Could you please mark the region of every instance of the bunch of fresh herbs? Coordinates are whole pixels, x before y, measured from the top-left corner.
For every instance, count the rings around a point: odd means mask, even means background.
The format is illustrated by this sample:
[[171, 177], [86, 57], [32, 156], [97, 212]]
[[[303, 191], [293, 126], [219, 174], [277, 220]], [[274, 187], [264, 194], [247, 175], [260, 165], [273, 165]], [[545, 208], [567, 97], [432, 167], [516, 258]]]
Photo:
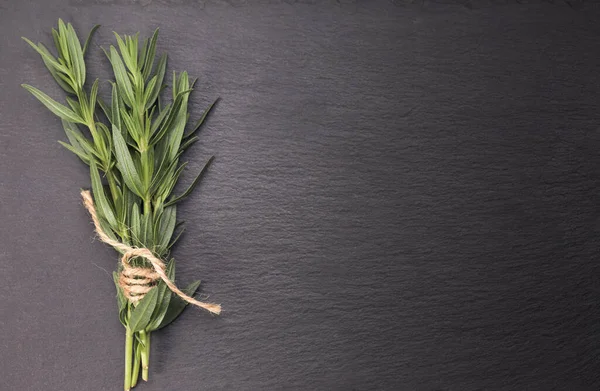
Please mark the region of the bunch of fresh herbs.
[[[52, 29], [56, 56], [41, 43], [36, 44], [24, 38], [40, 55], [51, 75], [67, 94], [65, 106], [31, 85], [22, 85], [61, 119], [68, 142], [59, 142], [89, 166], [94, 203], [102, 230], [110, 237], [130, 246], [149, 249], [159, 258], [168, 261], [166, 273], [172, 282], [175, 277], [175, 262], [169, 255], [170, 250], [183, 231], [182, 223], [176, 220], [177, 204], [194, 189], [212, 158], [207, 163], [189, 187], [182, 194], [175, 196], [173, 190], [187, 163], [180, 163], [181, 154], [199, 139], [195, 134], [212, 108], [213, 102], [190, 130], [186, 131], [188, 120], [188, 98], [196, 81], [190, 81], [187, 72], [172, 73], [172, 101], [164, 106], [161, 102], [161, 94], [164, 90], [167, 59], [166, 53], [156, 59], [156, 49], [158, 30], [141, 44], [138, 34], [131, 36], [115, 34], [116, 44], [104, 51], [111, 65], [115, 80], [111, 82], [110, 101], [106, 103], [99, 97], [99, 79], [94, 80], [90, 87], [86, 86], [86, 65], [84, 57], [90, 46], [90, 40], [98, 25], [93, 28], [83, 46], [71, 24], [58, 20], [58, 29]], [[127, 298], [119, 284], [119, 274], [122, 269], [120, 264], [114, 274], [119, 310], [119, 318], [126, 330], [124, 390], [128, 390], [136, 385], [140, 371], [144, 380], [148, 379], [151, 332], [170, 324], [188, 304], [171, 292], [162, 280], [158, 280], [140, 301], [132, 301]], [[188, 295], [192, 296], [199, 286], [199, 280], [183, 290]], [[131, 262], [140, 267], [150, 267], [144, 258], [138, 257]]]

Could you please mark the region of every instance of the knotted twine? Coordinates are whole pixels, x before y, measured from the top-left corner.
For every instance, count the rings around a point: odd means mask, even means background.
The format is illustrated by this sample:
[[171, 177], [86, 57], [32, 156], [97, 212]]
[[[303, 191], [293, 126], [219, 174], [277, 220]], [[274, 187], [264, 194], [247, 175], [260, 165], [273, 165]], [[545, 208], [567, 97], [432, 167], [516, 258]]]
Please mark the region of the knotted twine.
[[[124, 253], [121, 259], [122, 269], [119, 277], [118, 284], [122, 288], [124, 295], [129, 301], [135, 305], [143, 298], [146, 293], [152, 289], [154, 284], [159, 278], [163, 280], [170, 290], [184, 300], [189, 303], [205, 309], [215, 314], [219, 314], [221, 310], [221, 306], [217, 304], [207, 303], [199, 301], [187, 295], [178, 288], [166, 275], [164, 262], [153, 254], [149, 249], [145, 248], [133, 247], [113, 239], [106, 234], [101, 227], [90, 191], [82, 190], [81, 194], [83, 199], [84, 205], [90, 214], [94, 224], [97, 233], [101, 241]], [[130, 264], [130, 260], [137, 257], [143, 257], [151, 263], [153, 268], [133, 266]]]

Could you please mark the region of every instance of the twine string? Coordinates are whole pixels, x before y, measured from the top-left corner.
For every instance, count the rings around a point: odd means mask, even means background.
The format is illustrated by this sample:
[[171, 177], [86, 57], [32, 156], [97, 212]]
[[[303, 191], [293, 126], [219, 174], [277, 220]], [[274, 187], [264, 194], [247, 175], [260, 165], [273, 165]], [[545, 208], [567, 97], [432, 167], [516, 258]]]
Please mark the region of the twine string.
[[[110, 245], [124, 254], [121, 259], [122, 269], [118, 282], [128, 300], [134, 304], [138, 303], [149, 290], [153, 288], [154, 283], [160, 279], [166, 284], [171, 291], [187, 302], [191, 304], [207, 310], [212, 313], [219, 314], [221, 310], [221, 306], [217, 304], [207, 303], [199, 301], [187, 295], [178, 288], [167, 276], [164, 262], [153, 254], [149, 249], [145, 248], [133, 247], [111, 238], [105, 233], [101, 227], [90, 191], [86, 190], [82, 190], [81, 194], [84, 205], [90, 214], [97, 233], [101, 241]], [[142, 257], [149, 261], [153, 268], [134, 266], [130, 264], [130, 260], [137, 257]]]

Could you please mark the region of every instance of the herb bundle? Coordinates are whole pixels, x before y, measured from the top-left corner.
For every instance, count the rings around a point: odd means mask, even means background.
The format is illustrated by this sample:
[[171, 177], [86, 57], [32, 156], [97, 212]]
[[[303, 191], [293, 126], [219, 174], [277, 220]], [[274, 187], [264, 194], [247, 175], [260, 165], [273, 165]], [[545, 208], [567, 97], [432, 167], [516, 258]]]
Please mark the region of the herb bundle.
[[93, 199], [89, 191], [82, 191], [84, 204], [90, 213], [100, 239], [123, 254], [113, 275], [116, 288], [120, 321], [126, 329], [124, 387], [126, 391], [137, 384], [140, 371], [144, 380], [148, 380], [151, 332], [172, 323], [189, 302], [216, 314], [220, 313], [220, 305], [200, 302], [192, 298], [200, 283], [196, 281], [180, 291], [175, 284], [175, 262], [170, 256], [170, 250], [183, 231], [182, 222], [177, 221], [177, 203], [190, 194], [211, 162], [212, 156], [186, 191], [175, 197], [173, 190], [187, 163], [180, 163], [181, 154], [198, 139], [196, 133], [215, 103], [210, 105], [191, 130], [185, 132], [188, 121], [188, 99], [195, 82], [189, 80], [187, 72], [173, 73], [171, 103], [164, 106], [161, 102], [167, 63], [167, 54], [155, 59], [158, 30], [141, 44], [138, 34], [131, 36], [115, 34], [117, 44], [104, 51], [112, 67], [115, 79], [111, 84], [111, 99], [107, 104], [98, 96], [99, 84], [98, 78], [87, 88], [84, 56], [89, 47], [91, 37], [99, 26], [93, 28], [83, 46], [71, 24], [58, 20], [58, 29], [51, 29], [57, 56], [40, 43], [36, 44], [23, 37], [40, 55], [51, 75], [67, 94], [67, 105], [59, 103], [33, 86], [22, 84], [53, 113], [61, 118], [68, 142], [59, 142], [89, 166]]

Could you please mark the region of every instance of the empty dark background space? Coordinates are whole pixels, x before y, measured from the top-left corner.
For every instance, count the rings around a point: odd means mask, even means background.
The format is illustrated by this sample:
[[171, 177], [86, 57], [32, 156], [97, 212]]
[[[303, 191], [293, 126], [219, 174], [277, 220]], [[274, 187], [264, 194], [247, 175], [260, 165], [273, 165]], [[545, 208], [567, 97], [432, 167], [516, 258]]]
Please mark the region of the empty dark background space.
[[65, 139], [59, 121], [19, 85], [30, 83], [58, 98], [63, 97], [38, 57], [19, 37], [51, 43], [50, 29], [59, 17], [72, 22], [83, 37], [95, 23], [102, 24], [88, 58], [88, 78], [109, 76], [109, 67], [99, 47], [114, 42], [110, 31], [147, 35], [160, 26], [159, 49], [170, 54], [170, 69], [186, 70], [200, 79], [191, 101], [194, 120], [217, 95], [222, 98], [202, 132], [202, 140], [185, 155], [190, 162], [185, 183], [212, 153], [217, 157], [197, 192], [180, 207], [188, 230], [174, 252], [182, 284], [201, 277], [203, 293], [225, 307], [219, 318], [191, 308], [169, 328], [154, 334], [150, 382], [136, 389], [147, 390], [600, 390], [600, 267], [598, 263], [600, 162], [600, 7], [585, 2], [475, 2], [331, 1], [51, 0], [33, 2], [0, 0], [0, 390], [121, 390], [124, 332], [117, 318], [114, 285], [108, 273], [116, 267], [117, 253], [93, 238], [93, 228], [79, 198], [79, 188], [90, 186], [87, 168], [55, 141]]

